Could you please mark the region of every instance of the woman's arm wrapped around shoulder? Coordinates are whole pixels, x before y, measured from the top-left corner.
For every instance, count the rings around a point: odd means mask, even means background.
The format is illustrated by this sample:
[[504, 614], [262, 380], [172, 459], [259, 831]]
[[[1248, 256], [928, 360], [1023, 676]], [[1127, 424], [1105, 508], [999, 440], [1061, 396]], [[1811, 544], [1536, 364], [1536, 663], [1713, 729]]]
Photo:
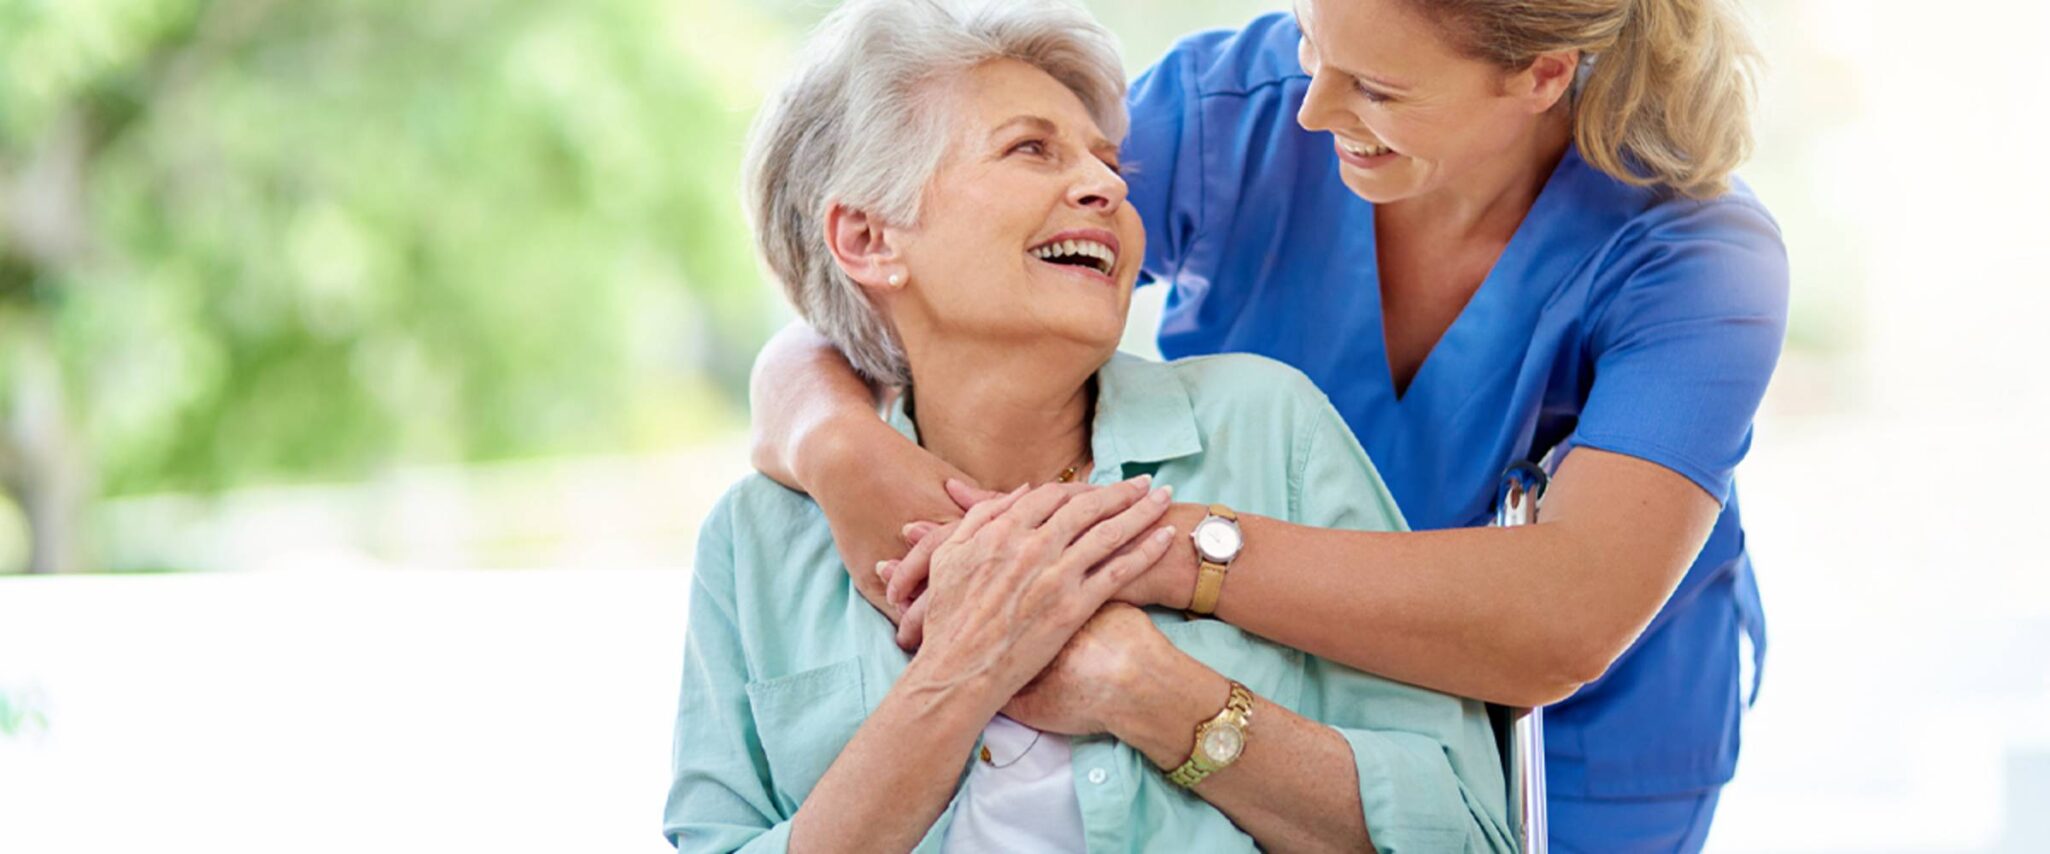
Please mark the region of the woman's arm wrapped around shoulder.
[[[1451, 694], [1518, 707], [1558, 702], [1605, 672], [1657, 613], [1705, 542], [1719, 510], [1718, 501], [1681, 473], [1640, 458], [1583, 446], [1566, 455], [1547, 493], [1544, 519], [1536, 525], [1404, 531], [1387, 489], [1339, 414], [1312, 388], [1305, 405], [1298, 517], [1294, 521], [1242, 514], [1246, 547], [1234, 563], [1215, 616], [1273, 641], [1377, 675]], [[1150, 576], [1193, 580], [1197, 567], [1191, 550], [1177, 549]], [[1184, 525], [1202, 509], [1177, 506], [1168, 520]]]
[[863, 597], [896, 622], [903, 615], [889, 605], [875, 571], [880, 562], [901, 557], [908, 547], [900, 532], [907, 524], [920, 520], [953, 521], [963, 514], [943, 488], [949, 478], [967, 481], [968, 477], [897, 432], [878, 416], [878, 401], [885, 394], [867, 383], [830, 341], [799, 321], [779, 332], [759, 354], [751, 379], [752, 431], [751, 455], [754, 468], [784, 486], [810, 495], [825, 512], [842, 559]]

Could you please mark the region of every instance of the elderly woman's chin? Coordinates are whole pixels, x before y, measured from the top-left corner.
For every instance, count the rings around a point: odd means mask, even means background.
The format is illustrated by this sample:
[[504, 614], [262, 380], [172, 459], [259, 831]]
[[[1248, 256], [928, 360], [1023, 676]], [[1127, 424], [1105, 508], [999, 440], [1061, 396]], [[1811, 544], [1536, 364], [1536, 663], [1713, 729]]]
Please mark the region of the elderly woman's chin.
[[1021, 307], [1015, 316], [1035, 326], [1044, 334], [1049, 334], [1085, 347], [1092, 346], [1101, 351], [1101, 358], [1107, 359], [1121, 341], [1129, 311], [1133, 282], [1110, 279], [1092, 271], [1080, 274], [1057, 270], [1048, 275], [1034, 276], [1033, 286], [1023, 293], [1030, 305]]
[[[1094, 298], [1041, 294], [1032, 299], [985, 306], [983, 310], [943, 316], [932, 343], [950, 341], [968, 345], [973, 351], [994, 343], [1004, 345], [992, 351], [1008, 359], [1027, 361], [1041, 368], [1054, 367], [1054, 361], [1085, 373], [1095, 370], [1114, 353], [1122, 338], [1126, 314], [1126, 303], [1112, 304]], [[913, 348], [914, 353], [965, 352], [954, 345]]]
[[[940, 263], [913, 268], [912, 281], [919, 283], [894, 306], [892, 321], [908, 338], [925, 338], [931, 343], [1002, 343], [1007, 354], [1012, 346], [1038, 352], [1039, 358], [1055, 358], [1055, 351], [1081, 359], [1096, 358], [1096, 362], [1083, 366], [1092, 369], [1112, 354], [1122, 339], [1134, 286], [1135, 270], [1115, 269], [1108, 271], [1054, 263], [1028, 258], [1020, 265], [982, 265], [969, 271]], [[938, 352], [953, 348], [912, 347], [911, 351]], [[968, 253], [979, 258], [996, 254], [996, 249]]]

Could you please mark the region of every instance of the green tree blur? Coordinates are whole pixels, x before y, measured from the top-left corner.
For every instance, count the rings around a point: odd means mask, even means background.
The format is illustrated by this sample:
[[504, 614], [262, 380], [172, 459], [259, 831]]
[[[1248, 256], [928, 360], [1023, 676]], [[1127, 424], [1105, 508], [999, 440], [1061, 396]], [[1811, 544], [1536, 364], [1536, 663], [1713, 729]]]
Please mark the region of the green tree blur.
[[760, 286], [736, 199], [741, 139], [756, 93], [745, 62], [771, 35], [743, 6], [715, 10], [643, 0], [440, 0], [0, 0], [0, 471], [0, 481], [30, 521], [34, 571], [83, 568], [81, 512], [94, 497], [163, 490], [208, 491], [242, 483], [355, 478], [392, 463], [463, 461], [661, 444], [738, 416], [747, 360], [767, 332], [773, 296]]

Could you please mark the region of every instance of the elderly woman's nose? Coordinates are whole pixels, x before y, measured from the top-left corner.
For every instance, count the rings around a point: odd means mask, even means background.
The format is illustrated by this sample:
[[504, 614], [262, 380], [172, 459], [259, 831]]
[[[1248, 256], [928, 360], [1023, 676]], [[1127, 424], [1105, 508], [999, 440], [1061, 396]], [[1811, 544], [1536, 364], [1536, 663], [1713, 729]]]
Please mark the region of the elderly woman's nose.
[[1071, 202], [1078, 206], [1101, 212], [1111, 212], [1117, 210], [1124, 202], [1127, 190], [1125, 182], [1109, 167], [1099, 162], [1075, 181], [1070, 192]]

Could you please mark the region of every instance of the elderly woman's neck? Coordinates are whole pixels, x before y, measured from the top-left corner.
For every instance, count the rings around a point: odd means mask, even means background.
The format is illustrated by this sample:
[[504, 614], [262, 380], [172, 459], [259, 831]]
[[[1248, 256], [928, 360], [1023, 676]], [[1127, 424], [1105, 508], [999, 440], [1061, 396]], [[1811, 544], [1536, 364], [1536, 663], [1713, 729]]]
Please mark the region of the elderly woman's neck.
[[911, 400], [922, 445], [987, 489], [1008, 490], [1022, 484], [1039, 484], [1054, 481], [1066, 469], [1088, 460], [1095, 391], [1092, 371], [1064, 373], [1026, 359], [1007, 359], [1005, 369], [989, 370], [987, 361], [965, 360], [917, 372]]

